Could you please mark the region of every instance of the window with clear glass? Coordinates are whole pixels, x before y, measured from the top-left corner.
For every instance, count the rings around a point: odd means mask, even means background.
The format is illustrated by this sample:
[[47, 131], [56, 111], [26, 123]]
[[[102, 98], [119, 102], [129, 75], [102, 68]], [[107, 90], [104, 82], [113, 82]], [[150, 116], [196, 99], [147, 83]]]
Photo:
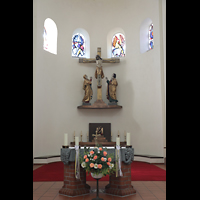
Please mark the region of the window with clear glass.
[[48, 18], [47, 18], [44, 23], [43, 41], [43, 49], [51, 53], [56, 54], [57, 54], [57, 27], [55, 23], [52, 19]]

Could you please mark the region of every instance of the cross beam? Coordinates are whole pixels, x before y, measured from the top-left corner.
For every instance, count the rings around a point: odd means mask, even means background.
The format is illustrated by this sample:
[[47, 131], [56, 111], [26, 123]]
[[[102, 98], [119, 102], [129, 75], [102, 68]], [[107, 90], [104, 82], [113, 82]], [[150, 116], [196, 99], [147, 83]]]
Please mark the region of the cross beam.
[[[109, 58], [103, 59], [102, 57], [102, 63], [120, 63], [120, 58]], [[90, 59], [86, 58], [79, 58], [79, 63], [96, 63], [96, 58], [88, 58]], [[98, 47], [97, 50], [97, 56], [98, 54], [101, 58], [101, 47]]]

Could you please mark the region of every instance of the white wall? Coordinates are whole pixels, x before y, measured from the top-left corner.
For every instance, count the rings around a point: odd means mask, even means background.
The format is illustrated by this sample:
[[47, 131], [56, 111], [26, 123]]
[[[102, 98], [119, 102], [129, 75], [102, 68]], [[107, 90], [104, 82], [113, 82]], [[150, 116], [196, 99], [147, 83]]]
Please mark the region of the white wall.
[[[86, 141], [86, 137], [89, 127], [89, 123], [102, 122], [110, 123], [114, 141], [117, 135], [118, 129], [121, 135], [121, 141], [124, 141], [124, 130], [131, 133], [131, 142], [137, 154], [149, 154], [163, 156], [164, 132], [163, 126], [164, 122], [163, 99], [165, 94], [163, 91], [163, 55], [161, 55], [165, 46], [160, 44], [161, 24], [159, 19], [165, 7], [159, 6], [159, 0], [83, 0], [67, 0], [34, 0], [33, 44], [33, 87], [33, 156], [52, 155], [60, 154], [60, 147], [63, 145], [64, 133], [69, 133], [69, 140], [73, 141], [73, 132], [75, 131], [77, 136], [83, 131], [83, 141]], [[79, 63], [77, 59], [71, 57], [71, 42], [72, 34], [76, 28], [83, 28], [88, 32], [90, 39], [90, 57], [95, 58], [97, 51], [97, 47], [101, 47], [101, 54], [103, 58], [107, 58], [107, 38], [110, 33], [117, 28], [124, 30], [126, 41], [126, 57], [121, 59], [120, 63], [112, 64], [103, 64], [104, 75], [110, 78], [112, 74], [116, 72], [118, 84], [117, 93], [118, 103], [124, 107], [118, 110], [82, 110], [76, 109], [81, 103], [84, 93], [82, 87], [84, 74], [93, 77], [93, 98], [91, 103], [96, 102], [96, 79], [94, 78], [95, 64], [87, 64]], [[51, 18], [56, 23], [58, 31], [57, 51], [57, 55], [55, 55], [43, 50], [43, 29], [45, 18]], [[140, 52], [140, 25], [145, 18], [150, 18], [154, 25], [154, 49], [142, 54]], [[103, 100], [107, 103], [106, 94], [106, 82], [104, 78], [102, 93]]]

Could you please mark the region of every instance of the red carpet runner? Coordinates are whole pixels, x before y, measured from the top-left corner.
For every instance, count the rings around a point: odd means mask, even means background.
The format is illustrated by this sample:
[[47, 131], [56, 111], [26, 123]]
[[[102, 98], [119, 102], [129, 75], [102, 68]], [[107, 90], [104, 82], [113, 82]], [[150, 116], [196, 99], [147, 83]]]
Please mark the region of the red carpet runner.
[[[152, 164], [146, 163], [145, 162], [133, 161], [131, 164], [131, 180], [134, 181], [166, 181], [166, 170], [164, 170]], [[51, 163], [44, 165], [33, 171], [33, 182], [40, 181], [63, 181], [64, 169], [64, 164], [61, 162], [54, 162], [56, 163]], [[91, 177], [91, 175], [87, 176], [86, 175], [86, 180], [89, 181], [97, 181]], [[109, 180], [109, 176], [108, 176], [101, 178], [100, 181], [107, 181]]]

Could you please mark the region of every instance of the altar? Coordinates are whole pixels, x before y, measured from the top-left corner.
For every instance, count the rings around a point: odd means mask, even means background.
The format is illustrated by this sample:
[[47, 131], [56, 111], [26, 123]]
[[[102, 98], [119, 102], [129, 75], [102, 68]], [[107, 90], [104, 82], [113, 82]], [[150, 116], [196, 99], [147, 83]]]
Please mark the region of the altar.
[[[90, 187], [86, 182], [86, 174], [84, 170], [80, 166], [80, 179], [76, 179], [75, 176], [75, 153], [76, 155], [75, 147], [70, 147], [68, 148], [61, 148], [61, 160], [64, 164], [64, 183], [63, 187], [59, 190], [59, 194], [69, 196], [74, 196], [85, 195], [90, 193]], [[118, 177], [114, 174], [109, 177], [109, 184], [105, 186], [105, 193], [122, 197], [128, 195], [134, 194], [137, 192], [131, 184], [131, 164], [134, 159], [134, 148], [130, 147], [122, 147], [120, 148], [121, 160], [121, 168], [123, 175]], [[115, 156], [115, 147], [107, 147], [107, 150], [108, 154], [113, 153], [114, 153]], [[79, 152], [82, 157], [84, 153], [84, 147], [80, 147]], [[90, 149], [92, 150], [92, 146]]]

